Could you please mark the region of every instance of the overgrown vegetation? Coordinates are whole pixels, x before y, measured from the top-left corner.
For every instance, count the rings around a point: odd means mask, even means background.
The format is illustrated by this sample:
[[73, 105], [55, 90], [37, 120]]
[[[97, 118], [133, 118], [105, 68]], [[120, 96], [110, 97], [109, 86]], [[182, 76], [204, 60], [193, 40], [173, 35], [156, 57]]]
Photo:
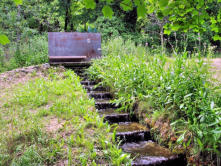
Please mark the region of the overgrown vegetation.
[[[0, 0], [0, 73], [20, 67], [46, 63], [48, 59], [47, 32], [51, 31], [80, 32], [97, 32], [102, 34], [103, 45], [102, 52], [105, 57], [100, 60], [96, 60], [93, 65], [88, 71], [92, 79], [99, 79], [117, 95], [116, 103], [121, 103], [125, 110], [131, 108], [133, 104], [142, 102], [146, 104], [145, 114], [156, 121], [162, 118], [169, 120], [176, 135], [175, 141], [193, 154], [199, 157], [210, 152], [220, 157], [221, 123], [221, 106], [220, 83], [216, 82], [211, 75], [210, 62], [202, 58], [202, 56], [208, 57], [220, 56], [221, 36], [221, 1], [212, 0], [182, 1], [156, 0], [63, 0]], [[0, 165], [48, 165], [67, 160], [70, 165], [74, 162], [83, 165], [93, 165], [97, 162], [103, 162], [117, 165], [128, 162], [128, 156], [124, 154], [116, 146], [111, 144], [111, 137], [108, 133], [110, 126], [104, 124], [93, 107], [94, 102], [89, 100], [79, 84], [79, 78], [71, 72], [58, 75], [51, 71], [48, 78], [39, 78], [24, 85], [6, 91], [2, 87], [0, 95], [5, 94], [0, 101]], [[54, 133], [48, 132], [45, 125], [51, 122], [50, 117], [64, 126]], [[111, 40], [119, 35], [122, 39]], [[216, 77], [220, 77], [220, 73], [216, 73]], [[10, 93], [15, 95], [10, 98]]]
[[[17, 67], [47, 62], [46, 56], [47, 54], [47, 40], [44, 33], [53, 31], [62, 32], [60, 31], [71, 32], [77, 31], [80, 32], [97, 32], [102, 34], [102, 40], [105, 41], [112, 37], [112, 38], [120, 36], [125, 40], [132, 40], [138, 45], [140, 44], [145, 45], [153, 49], [162, 47], [162, 51], [167, 50], [170, 52], [181, 52], [185, 49], [190, 52], [194, 52], [198, 51], [202, 53], [211, 46], [216, 47], [217, 54], [220, 54], [220, 26], [221, 19], [220, 2], [214, 0], [208, 1], [202, 0], [181, 2], [183, 1], [172, 1], [164, 0], [150, 1], [138, 0], [134, 1], [128, 0], [109, 1], [105, 0], [100, 1], [96, 0], [52, 0], [48, 1], [44, 0], [1, 0], [0, 5], [0, 41], [4, 46], [0, 45], [0, 72], [13, 69]], [[38, 53], [31, 51], [40, 48], [40, 52]], [[105, 16], [111, 17], [111, 19], [104, 17]]]
[[116, 165], [126, 165], [130, 163], [129, 155], [125, 154], [119, 149], [115, 143], [115, 135], [110, 133], [110, 127], [107, 123], [103, 123], [103, 121], [94, 108], [94, 101], [88, 98], [87, 94], [80, 84], [80, 78], [75, 75], [73, 71], [60, 72], [56, 69], [50, 69], [44, 72], [45, 77], [35, 78], [33, 73], [33, 79], [23, 85], [17, 85], [13, 88], [7, 89], [0, 93], [4, 94], [0, 100], [0, 149], [0, 165], [16, 165], [20, 166], [27, 165], [52, 165], [57, 164], [80, 165], [96, 165], [96, 163]]
[[[175, 55], [170, 58], [156, 52], [153, 52], [144, 47], [140, 46], [136, 47], [133, 42], [129, 41], [125, 42], [120, 38], [105, 43], [103, 53], [106, 55], [101, 59], [95, 60], [92, 66], [88, 69], [91, 79], [97, 79], [101, 80], [103, 84], [110, 87], [117, 97], [115, 102], [123, 105], [123, 109], [128, 109], [128, 106], [132, 107], [134, 103], [144, 101], [149, 104], [146, 110], [146, 114], [150, 119], [157, 114], [165, 118], [170, 120], [171, 125], [177, 134], [177, 143], [188, 149], [191, 147], [191, 153], [199, 156], [203, 152], [207, 152], [216, 153], [220, 158], [221, 132], [220, 114], [221, 108], [221, 86], [213, 79], [209, 70], [210, 66], [209, 59], [203, 59], [200, 54], [190, 55], [185, 52], [179, 55]], [[213, 54], [209, 50], [208, 54]]]
[[18, 43], [15, 42], [5, 47], [0, 46], [0, 73], [6, 71], [21, 67], [35, 65], [44, 63], [48, 62], [48, 47], [47, 34], [43, 35], [30, 36], [24, 36], [24, 38]]

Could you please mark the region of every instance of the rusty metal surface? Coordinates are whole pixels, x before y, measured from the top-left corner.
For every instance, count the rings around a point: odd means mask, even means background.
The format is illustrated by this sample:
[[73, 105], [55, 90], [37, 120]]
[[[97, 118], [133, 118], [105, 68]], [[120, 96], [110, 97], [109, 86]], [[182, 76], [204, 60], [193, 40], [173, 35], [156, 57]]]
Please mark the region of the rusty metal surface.
[[[97, 58], [101, 56], [101, 35], [98, 33], [89, 33], [69, 32], [49, 32], [48, 35], [49, 56], [50, 61], [53, 61], [53, 56], [54, 57], [56, 56], [60, 57], [64, 56], [65, 57], [69, 56], [73, 58], [65, 58], [73, 61], [75, 61], [74, 60], [76, 56], [76, 61], [89, 61], [93, 58]], [[83, 58], [79, 60], [79, 57], [87, 57], [83, 59]], [[58, 58], [54, 58], [55, 59], [60, 59]]]

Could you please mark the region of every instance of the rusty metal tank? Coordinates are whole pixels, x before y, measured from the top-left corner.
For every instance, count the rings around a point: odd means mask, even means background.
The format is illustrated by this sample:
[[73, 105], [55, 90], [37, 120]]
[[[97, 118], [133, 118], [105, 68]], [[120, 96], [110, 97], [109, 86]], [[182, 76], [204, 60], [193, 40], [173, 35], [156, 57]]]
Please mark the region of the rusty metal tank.
[[82, 63], [88, 63], [92, 60], [90, 59], [100, 58], [101, 56], [101, 35], [98, 33], [89, 33], [69, 32], [49, 32], [48, 35], [49, 56], [49, 63], [53, 65], [65, 65], [69, 64], [69, 65], [81, 62]]

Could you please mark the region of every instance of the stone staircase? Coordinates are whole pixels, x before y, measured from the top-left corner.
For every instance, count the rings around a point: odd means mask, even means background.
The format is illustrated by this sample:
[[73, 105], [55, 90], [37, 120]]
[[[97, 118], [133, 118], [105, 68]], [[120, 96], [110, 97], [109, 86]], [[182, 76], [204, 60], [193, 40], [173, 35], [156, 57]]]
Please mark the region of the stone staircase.
[[100, 82], [92, 81], [88, 80], [87, 75], [84, 74], [84, 69], [88, 66], [78, 66], [76, 67], [71, 67], [82, 79], [81, 83], [87, 91], [89, 96], [90, 97], [95, 99], [95, 106], [98, 111], [100, 115], [104, 117], [104, 121], [106, 121], [110, 124], [116, 124], [117, 128], [116, 129], [116, 135], [117, 141], [121, 142], [120, 148], [125, 152], [130, 153], [133, 160], [132, 165], [137, 166], [183, 166], [187, 165], [184, 155], [178, 155], [171, 153], [169, 149], [163, 147], [154, 142], [152, 138], [150, 133], [149, 128], [140, 124], [138, 119], [135, 115], [128, 112], [118, 112], [115, 110], [119, 107], [109, 101], [114, 98], [110, 92], [109, 92], [107, 88], [97, 85]]

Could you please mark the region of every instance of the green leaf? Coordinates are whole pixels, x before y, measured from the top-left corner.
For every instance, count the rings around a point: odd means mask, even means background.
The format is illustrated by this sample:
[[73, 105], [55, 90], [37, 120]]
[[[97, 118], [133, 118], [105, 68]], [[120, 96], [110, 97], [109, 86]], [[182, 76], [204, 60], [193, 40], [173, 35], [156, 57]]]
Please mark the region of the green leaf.
[[218, 23], [217, 22], [214, 17], [211, 17], [210, 19], [212, 24]]
[[128, 157], [128, 155], [123, 153], [123, 155], [122, 153], [119, 160], [122, 162]]
[[164, 32], [164, 34], [170, 35], [171, 33], [172, 32], [168, 29], [165, 29]]
[[183, 102], [180, 106], [180, 110], [181, 109], [184, 107], [184, 103]]
[[177, 143], [180, 143], [178, 144], [182, 143], [185, 137], [186, 130], [182, 135], [181, 134], [177, 140]]
[[134, 0], [134, 4], [137, 6], [141, 5], [140, 4], [140, 0]]
[[110, 6], [106, 5], [105, 5], [102, 10], [103, 15], [106, 17], [112, 18], [113, 14], [114, 14], [112, 8]]
[[14, 0], [15, 3], [18, 7], [18, 5], [22, 5], [23, 0]]
[[221, 134], [221, 128], [217, 128], [217, 129], [212, 132], [216, 134]]
[[123, 0], [120, 4], [120, 5], [124, 11], [129, 11], [133, 9], [133, 5], [131, 1], [132, 0]]
[[6, 35], [0, 35], [0, 44], [5, 45], [10, 43], [10, 41]]
[[197, 142], [200, 147], [200, 149], [203, 149], [203, 144], [199, 138], [197, 138]]
[[216, 34], [213, 38], [214, 41], [220, 40], [221, 42], [221, 36], [217, 35]]
[[188, 148], [191, 142], [191, 139], [189, 139], [186, 145]]
[[168, 8], [164, 8], [166, 9], [162, 10], [163, 15], [166, 16], [170, 13], [171, 10]]
[[[180, 25], [175, 23], [174, 25], [171, 25], [171, 29], [174, 31], [178, 31], [179, 30], [181, 26]], [[190, 96], [192, 95], [191, 93]], [[188, 95], [187, 96], [188, 98]], [[184, 98], [185, 98], [185, 97], [184, 96]]]
[[159, 3], [160, 7], [164, 8], [165, 7], [168, 5], [168, 1], [170, 0], [160, 0]]
[[219, 31], [219, 30], [218, 26], [215, 26], [211, 25], [211, 30], [214, 32], [218, 33]]
[[84, 0], [85, 7], [88, 9], [94, 9], [96, 6], [96, 4], [94, 0]]
[[192, 93], [185, 95], [184, 98], [185, 99], [193, 95], [192, 94]]
[[138, 5], [137, 9], [137, 13], [138, 17], [145, 17], [146, 13], [146, 9], [144, 5]]

